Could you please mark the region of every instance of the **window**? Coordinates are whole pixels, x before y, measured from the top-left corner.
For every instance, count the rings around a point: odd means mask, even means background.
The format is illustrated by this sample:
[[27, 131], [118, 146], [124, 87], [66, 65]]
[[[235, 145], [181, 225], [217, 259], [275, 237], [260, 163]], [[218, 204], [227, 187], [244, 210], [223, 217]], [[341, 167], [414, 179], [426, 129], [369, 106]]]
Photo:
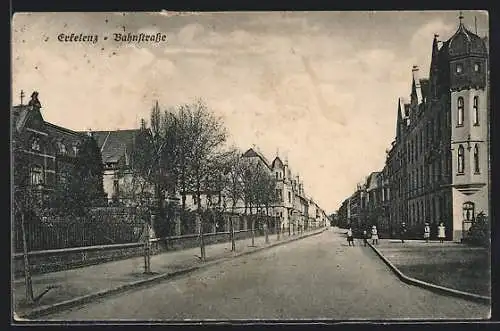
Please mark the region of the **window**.
[[288, 200], [290, 204], [291, 202], [291, 192], [288, 192]]
[[474, 171], [477, 175], [478, 174], [480, 173], [479, 160], [479, 149], [477, 144], [475, 144], [474, 149]]
[[118, 179], [114, 179], [113, 182], [113, 195], [116, 195], [116, 197], [119, 193], [119, 183]]
[[279, 175], [277, 171], [275, 174], [277, 180], [278, 178], [279, 180]]
[[30, 171], [31, 185], [36, 185], [43, 184], [43, 169], [41, 166], [37, 165], [36, 165], [32, 167]]
[[473, 113], [474, 125], [477, 126], [479, 125], [479, 112], [478, 105], [479, 97], [477, 96], [475, 96], [473, 100]]
[[458, 150], [458, 156], [457, 171], [459, 174], [463, 174], [464, 172], [464, 147], [461, 145], [459, 145]]
[[78, 154], [78, 148], [75, 144], [75, 146], [73, 146], [73, 152], [76, 157]]
[[66, 154], [66, 147], [62, 142], [58, 142], [58, 149], [59, 153], [64, 154]]
[[464, 101], [463, 97], [459, 97], [457, 102], [457, 125], [459, 126], [463, 126], [464, 118]]
[[473, 202], [468, 201], [463, 204], [463, 219], [469, 221], [473, 221], [474, 219], [475, 210], [475, 206]]
[[475, 72], [479, 72], [480, 70], [480, 64], [479, 63], [475, 63], [474, 66], [474, 70]]
[[459, 74], [463, 72], [463, 67], [461, 63], [457, 63], [459, 64], [456, 64], [456, 72]]
[[37, 137], [35, 137], [32, 142], [31, 149], [36, 151], [40, 151], [40, 139]]

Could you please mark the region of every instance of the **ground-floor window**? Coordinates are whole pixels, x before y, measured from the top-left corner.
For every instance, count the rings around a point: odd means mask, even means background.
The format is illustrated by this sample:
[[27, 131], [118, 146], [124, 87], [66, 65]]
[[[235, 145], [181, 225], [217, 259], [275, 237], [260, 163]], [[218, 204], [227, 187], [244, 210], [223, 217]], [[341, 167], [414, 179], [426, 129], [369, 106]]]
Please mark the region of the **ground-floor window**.
[[463, 219], [467, 221], [473, 221], [475, 216], [475, 206], [473, 202], [468, 201], [463, 204]]

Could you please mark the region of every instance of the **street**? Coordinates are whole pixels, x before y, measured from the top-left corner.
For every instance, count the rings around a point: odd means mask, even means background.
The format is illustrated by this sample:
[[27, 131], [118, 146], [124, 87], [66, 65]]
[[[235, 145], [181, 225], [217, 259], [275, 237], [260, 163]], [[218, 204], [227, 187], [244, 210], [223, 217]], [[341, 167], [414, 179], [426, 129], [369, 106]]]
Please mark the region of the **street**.
[[328, 228], [324, 233], [219, 264], [198, 272], [146, 288], [121, 294], [50, 316], [40, 318], [40, 320], [145, 320], [262, 319], [331, 319], [335, 320], [356, 319], [477, 319], [487, 318], [491, 312], [489, 306], [439, 294], [401, 282], [375, 254], [370, 247], [362, 247], [358, 241], [355, 247], [348, 247], [344, 234]]

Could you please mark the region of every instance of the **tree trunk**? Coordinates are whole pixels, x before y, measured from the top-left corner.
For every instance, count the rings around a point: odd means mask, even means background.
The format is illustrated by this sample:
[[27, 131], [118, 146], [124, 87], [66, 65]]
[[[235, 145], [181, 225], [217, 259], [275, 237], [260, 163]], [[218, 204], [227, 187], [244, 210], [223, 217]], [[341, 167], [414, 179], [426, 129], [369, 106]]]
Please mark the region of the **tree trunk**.
[[269, 242], [269, 222], [268, 209], [266, 206], [266, 212], [265, 229], [265, 241], [267, 245]]
[[24, 266], [25, 288], [25, 297], [27, 303], [34, 303], [34, 299], [32, 282], [31, 273], [28, 254], [28, 248], [26, 228], [25, 219], [25, 212], [20, 210], [21, 218], [21, 226], [23, 245], [23, 256]]
[[251, 227], [252, 245], [250, 246], [255, 247], [255, 220], [253, 216], [252, 210], [252, 206], [250, 205], [249, 207], [250, 211]]
[[232, 211], [230, 217], [230, 231], [231, 247], [231, 251], [235, 252], [235, 242], [234, 227], [233, 216], [235, 213], [235, 209], [236, 207], [234, 203], [233, 202]]
[[197, 189], [196, 197], [198, 204], [198, 213], [197, 213], [199, 228], [199, 232], [200, 252], [200, 257], [202, 262], [206, 262], [206, 257], [204, 239], [203, 232], [204, 234], [203, 225], [203, 219], [201, 213], [201, 198], [200, 185], [198, 182]]

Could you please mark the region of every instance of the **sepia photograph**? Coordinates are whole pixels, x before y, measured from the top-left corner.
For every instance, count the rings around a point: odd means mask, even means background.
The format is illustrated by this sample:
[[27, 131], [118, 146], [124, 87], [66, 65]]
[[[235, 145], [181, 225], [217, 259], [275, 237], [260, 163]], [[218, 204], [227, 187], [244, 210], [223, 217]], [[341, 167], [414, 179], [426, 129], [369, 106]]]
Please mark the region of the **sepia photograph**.
[[491, 318], [491, 220], [489, 22], [488, 11], [270, 11], [184, 12], [163, 10], [155, 12], [16, 12], [11, 19], [11, 106], [10, 117], [11, 179], [11, 322], [62, 323], [82, 322], [177, 323], [315, 321], [413, 321], [486, 320]]

